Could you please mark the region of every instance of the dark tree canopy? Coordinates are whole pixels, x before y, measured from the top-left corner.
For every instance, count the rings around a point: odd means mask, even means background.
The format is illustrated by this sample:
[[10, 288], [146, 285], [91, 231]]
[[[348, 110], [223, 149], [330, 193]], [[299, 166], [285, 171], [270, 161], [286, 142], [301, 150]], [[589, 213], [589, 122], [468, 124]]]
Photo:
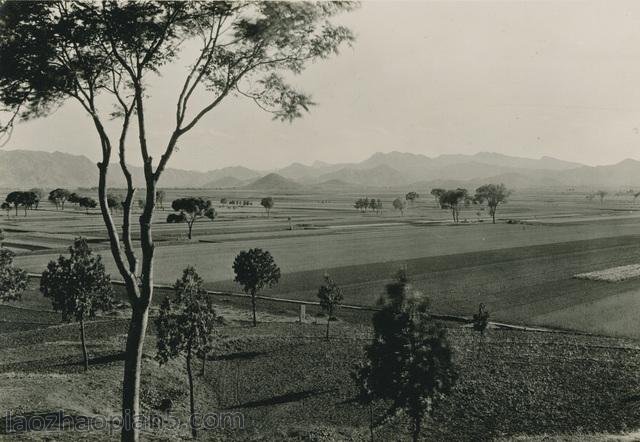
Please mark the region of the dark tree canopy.
[[64, 205], [66, 201], [70, 199], [71, 193], [66, 189], [58, 188], [53, 190], [49, 193], [48, 200], [53, 203], [56, 207], [56, 209], [60, 208], [64, 211]]
[[84, 321], [95, 317], [98, 311], [108, 311], [112, 309], [113, 303], [113, 293], [110, 278], [106, 271], [100, 255], [94, 255], [90, 249], [85, 239], [77, 238], [69, 249], [70, 255], [69, 259], [60, 255], [57, 261], [50, 261], [40, 279], [40, 290], [44, 296], [51, 299], [54, 310], [60, 311], [64, 322], [76, 321], [80, 323], [80, 329], [85, 372], [88, 369], [88, 357], [85, 339]]
[[256, 312], [256, 294], [264, 288], [273, 286], [278, 283], [281, 273], [272, 256], [269, 252], [258, 248], [254, 248], [247, 251], [241, 251], [236, 257], [233, 264], [233, 268], [235, 273], [235, 282], [241, 285], [244, 292], [250, 294], [252, 298], [253, 318], [253, 325], [257, 325]]
[[272, 197], [266, 197], [261, 199], [261, 205], [264, 207], [268, 217], [272, 208], [274, 207], [274, 201]]
[[198, 218], [207, 218], [212, 221], [216, 218], [217, 214], [215, 210], [212, 206], [212, 202], [199, 197], [178, 198], [172, 202], [172, 210], [179, 212], [176, 214], [170, 214], [167, 218], [167, 223], [177, 223], [186, 222], [188, 226], [188, 238], [192, 239], [192, 228]]
[[366, 401], [377, 399], [387, 402], [390, 406], [390, 415], [403, 411], [413, 423], [413, 440], [418, 441], [420, 434], [423, 420], [439, 403], [441, 399], [451, 391], [457, 377], [452, 358], [453, 355], [446, 336], [446, 328], [432, 319], [429, 313], [429, 300], [412, 288], [405, 272], [399, 271], [395, 281], [387, 285], [387, 294], [380, 302], [381, 310], [375, 313], [373, 318], [374, 336], [371, 344], [366, 347], [366, 359], [354, 376], [360, 388], [360, 399]]

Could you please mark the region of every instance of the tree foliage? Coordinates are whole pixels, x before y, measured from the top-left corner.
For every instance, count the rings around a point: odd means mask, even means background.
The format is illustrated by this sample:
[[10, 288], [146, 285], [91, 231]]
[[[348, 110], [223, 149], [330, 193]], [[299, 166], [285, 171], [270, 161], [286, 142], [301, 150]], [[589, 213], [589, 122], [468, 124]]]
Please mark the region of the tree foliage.
[[178, 198], [172, 202], [172, 209], [178, 212], [178, 214], [170, 214], [167, 219], [167, 222], [172, 223], [177, 223], [186, 222], [188, 226], [188, 238], [192, 240], [192, 228], [198, 218], [207, 218], [213, 221], [217, 214], [210, 200], [205, 200], [199, 197]]
[[236, 257], [233, 264], [233, 269], [235, 273], [235, 281], [242, 286], [243, 291], [251, 295], [252, 301], [253, 321], [253, 325], [257, 326], [256, 309], [256, 294], [266, 287], [271, 287], [277, 284], [281, 276], [281, 272], [270, 253], [258, 248], [253, 248], [246, 251], [241, 251]]
[[51, 299], [54, 310], [60, 311], [64, 322], [76, 321], [80, 323], [85, 371], [88, 369], [88, 358], [86, 348], [84, 332], [84, 321], [95, 317], [98, 311], [108, 311], [112, 309], [113, 303], [113, 293], [110, 278], [106, 271], [100, 255], [93, 254], [84, 238], [77, 238], [69, 249], [70, 258], [60, 255], [57, 261], [50, 261], [42, 275], [40, 283], [40, 290], [44, 296]]
[[468, 193], [467, 189], [462, 188], [458, 188], [454, 190], [447, 190], [440, 194], [439, 203], [442, 209], [450, 209], [452, 214], [453, 222], [458, 223], [459, 221], [459, 214], [462, 207], [469, 206], [473, 199]]
[[334, 320], [337, 311], [343, 299], [343, 294], [341, 289], [329, 275], [325, 273], [324, 278], [324, 282], [320, 287], [318, 291], [317, 296], [319, 299], [320, 306], [327, 316], [326, 339], [329, 340], [329, 327], [331, 320]]
[[26, 271], [13, 265], [13, 259], [15, 254], [10, 250], [0, 246], [0, 302], [20, 300], [22, 293], [26, 290], [28, 280]]
[[261, 199], [261, 203], [260, 203], [265, 209], [268, 218], [272, 208], [274, 207], [274, 201], [272, 197], [266, 197]]
[[69, 198], [72, 193], [66, 189], [58, 188], [53, 190], [49, 193], [48, 200], [56, 206], [57, 211], [60, 207], [63, 211], [65, 203]]
[[486, 202], [489, 209], [489, 212], [492, 217], [492, 221], [495, 225], [495, 215], [499, 204], [504, 204], [511, 192], [506, 187], [504, 184], [486, 184], [476, 189], [474, 200], [481, 204]]
[[386, 286], [386, 297], [380, 301], [381, 310], [375, 313], [373, 318], [374, 336], [371, 344], [366, 347], [366, 361], [356, 370], [355, 377], [360, 390], [360, 399], [365, 401], [376, 400], [384, 401], [390, 405], [389, 416], [402, 412], [409, 417], [413, 425], [412, 432], [414, 441], [418, 440], [424, 419], [451, 390], [457, 377], [456, 371], [452, 360], [452, 350], [447, 340], [445, 327], [431, 319], [428, 308], [428, 300], [420, 293], [413, 290], [404, 271], [399, 271], [394, 282]]
[[158, 316], [155, 321], [157, 332], [157, 351], [156, 358], [161, 364], [185, 354], [189, 387], [190, 401], [191, 429], [193, 437], [197, 437], [197, 431], [194, 420], [195, 412], [194, 386], [192, 370], [192, 357], [199, 354], [206, 355], [211, 348], [216, 337], [215, 328], [217, 321], [217, 316], [211, 300], [203, 288], [203, 281], [194, 268], [190, 266], [183, 270], [183, 276], [174, 283], [174, 296], [165, 298], [161, 305]]
[[403, 215], [406, 207], [406, 202], [400, 198], [395, 198], [392, 204], [395, 210], [400, 211], [401, 215]]

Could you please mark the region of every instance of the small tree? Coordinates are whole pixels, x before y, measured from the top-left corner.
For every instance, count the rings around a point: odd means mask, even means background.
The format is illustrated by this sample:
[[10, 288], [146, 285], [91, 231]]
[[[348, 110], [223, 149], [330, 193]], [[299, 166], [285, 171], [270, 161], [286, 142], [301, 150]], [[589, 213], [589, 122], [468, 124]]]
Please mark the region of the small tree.
[[[15, 215], [18, 215], [18, 206], [24, 206], [24, 192], [18, 191], [13, 191], [8, 194], [5, 199], [5, 202], [13, 206], [15, 210]], [[25, 217], [26, 215], [26, 205], [25, 207]]]
[[11, 250], [5, 248], [0, 245], [0, 302], [14, 301], [20, 299], [22, 294], [26, 289], [28, 280], [26, 271], [14, 266], [13, 263], [13, 259], [15, 255]]
[[110, 279], [101, 260], [101, 256], [93, 254], [84, 238], [77, 238], [69, 249], [70, 255], [69, 259], [60, 255], [57, 261], [50, 261], [42, 275], [40, 283], [40, 290], [45, 297], [51, 298], [54, 310], [60, 311], [64, 322], [78, 321], [80, 325], [80, 333], [84, 365], [84, 370], [88, 371], [88, 358], [85, 335], [85, 320], [94, 318], [98, 311], [106, 312], [112, 309], [113, 295]]
[[343, 299], [342, 289], [336, 284], [328, 274], [324, 274], [324, 283], [320, 287], [317, 296], [319, 298], [320, 306], [327, 316], [326, 339], [329, 340], [329, 326], [331, 321], [336, 319], [335, 315], [337, 310]]
[[452, 216], [454, 223], [459, 223], [459, 213], [462, 206], [467, 206], [471, 203], [472, 199], [469, 195], [467, 190], [463, 188], [458, 188], [454, 190], [448, 190], [441, 194], [439, 200], [441, 208], [451, 210]]
[[11, 212], [12, 208], [10, 203], [5, 201], [1, 203], [0, 208], [6, 212], [6, 216], [9, 217]]
[[272, 197], [266, 197], [261, 199], [261, 204], [265, 209], [268, 218], [272, 208], [274, 207], [274, 201]]
[[358, 369], [355, 375], [360, 391], [367, 391], [370, 398], [384, 401], [390, 404], [390, 414], [402, 411], [411, 419], [413, 441], [418, 441], [425, 416], [429, 414], [450, 391], [457, 377], [452, 360], [452, 352], [446, 336], [446, 329], [440, 324], [433, 321], [428, 310], [428, 300], [420, 293], [412, 291], [407, 277], [404, 271], [399, 271], [395, 282], [387, 285], [387, 297], [380, 302], [381, 310], [375, 313], [373, 318], [374, 336], [371, 344], [366, 347], [366, 361]]
[[64, 204], [69, 198], [71, 194], [67, 189], [58, 188], [53, 190], [49, 193], [48, 200], [56, 206], [56, 211], [60, 208], [64, 211]]
[[489, 209], [489, 213], [492, 217], [493, 224], [495, 224], [495, 216], [498, 205], [506, 202], [507, 198], [511, 192], [506, 188], [504, 184], [487, 184], [476, 189], [475, 197], [474, 200], [481, 204], [486, 202]]
[[484, 304], [480, 302], [479, 306], [478, 313], [473, 315], [473, 326], [474, 330], [480, 332], [481, 336], [484, 336], [484, 333], [488, 326], [489, 322], [489, 313], [486, 309]]
[[190, 198], [181, 198], [173, 201], [172, 206], [173, 210], [179, 212], [177, 217], [168, 217], [166, 222], [186, 222], [188, 226], [188, 239], [192, 239], [192, 229], [197, 219], [204, 217], [213, 221], [217, 215], [210, 200], [205, 201], [203, 198], [188, 197]]
[[278, 283], [281, 273], [272, 256], [268, 251], [264, 251], [258, 248], [254, 248], [247, 251], [241, 251], [235, 259], [233, 266], [235, 274], [235, 281], [242, 286], [244, 292], [251, 295], [253, 319], [253, 326], [257, 326], [256, 309], [256, 294], [265, 287], [271, 287]]
[[413, 191], [410, 192], [408, 192], [405, 196], [406, 201], [410, 201], [408, 202], [413, 205], [414, 201], [419, 198], [419, 194], [417, 192]]
[[600, 203], [602, 206], [605, 196], [609, 195], [607, 194], [609, 193], [603, 190], [598, 190], [596, 193], [600, 200]]
[[33, 188], [28, 191], [32, 193], [36, 196], [34, 205], [36, 210], [37, 209], [38, 209], [39, 204], [42, 199], [43, 198], [45, 193], [43, 189], [39, 188]]
[[97, 207], [97, 203], [93, 198], [87, 197], [81, 197], [78, 202], [79, 206], [85, 209], [86, 214], [89, 214], [89, 209], [92, 209]]
[[163, 204], [166, 193], [164, 190], [157, 190], [155, 194], [155, 201], [158, 206], [163, 210], [164, 210], [164, 206]]
[[123, 207], [123, 198], [121, 195], [109, 193], [107, 195], [107, 205], [109, 209], [117, 211], [119, 209]]
[[402, 216], [403, 216], [405, 207], [406, 207], [406, 202], [399, 198], [397, 198], [392, 202], [394, 209], [400, 211], [401, 215]]
[[435, 188], [430, 191], [430, 194], [434, 197], [437, 205], [440, 206], [440, 199], [443, 193], [444, 194], [445, 193], [445, 189], [439, 188]]
[[189, 389], [190, 407], [190, 424], [192, 437], [197, 438], [197, 429], [195, 423], [195, 408], [194, 385], [192, 366], [193, 357], [210, 350], [213, 344], [216, 319], [216, 313], [210, 298], [203, 289], [203, 281], [192, 266], [188, 266], [183, 272], [182, 278], [178, 279], [174, 286], [174, 298], [166, 297], [160, 307], [159, 315], [155, 321], [157, 332], [157, 350], [156, 359], [162, 364], [181, 355], [185, 355]]
[[22, 192], [22, 203], [24, 207], [26, 217], [27, 213], [27, 209], [31, 210], [35, 207], [36, 209], [39, 204], [40, 199], [37, 193], [32, 191]]

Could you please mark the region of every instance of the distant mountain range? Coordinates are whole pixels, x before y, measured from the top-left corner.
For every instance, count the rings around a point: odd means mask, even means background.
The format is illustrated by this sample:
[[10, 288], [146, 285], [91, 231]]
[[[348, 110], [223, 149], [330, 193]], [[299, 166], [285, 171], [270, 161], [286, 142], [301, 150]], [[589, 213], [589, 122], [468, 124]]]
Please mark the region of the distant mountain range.
[[[487, 182], [502, 183], [513, 188], [569, 187], [606, 188], [640, 187], [640, 161], [628, 159], [613, 165], [593, 167], [548, 157], [538, 159], [524, 158], [486, 152], [471, 155], [451, 154], [432, 157], [410, 153], [377, 153], [359, 163], [331, 164], [317, 161], [310, 165], [295, 163], [275, 171], [259, 171], [239, 166], [200, 172], [167, 168], [161, 178], [160, 186], [168, 188], [229, 188], [291, 192], [317, 190], [359, 190], [369, 188], [408, 189], [424, 191], [434, 187], [462, 187], [473, 188]], [[86, 157], [57, 152], [52, 153], [22, 150], [0, 151], [0, 188], [57, 187], [93, 187], [97, 185], [97, 166]], [[108, 181], [111, 187], [124, 187], [125, 181], [118, 165], [112, 164]], [[142, 167], [131, 167], [135, 185], [140, 187], [144, 185]]]

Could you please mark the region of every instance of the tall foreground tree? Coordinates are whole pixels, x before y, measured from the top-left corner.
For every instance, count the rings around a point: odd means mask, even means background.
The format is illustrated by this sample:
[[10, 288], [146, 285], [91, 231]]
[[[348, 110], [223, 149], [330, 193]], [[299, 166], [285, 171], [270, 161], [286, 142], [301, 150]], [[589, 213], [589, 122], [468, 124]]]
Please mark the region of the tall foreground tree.
[[77, 238], [69, 249], [70, 254], [69, 258], [60, 255], [57, 261], [50, 261], [40, 280], [40, 290], [45, 297], [51, 298], [53, 309], [62, 313], [62, 320], [66, 322], [77, 321], [80, 325], [80, 333], [83, 357], [84, 371], [88, 371], [88, 358], [85, 335], [85, 320], [95, 317], [98, 311], [110, 311], [113, 303], [113, 294], [110, 278], [106, 271], [100, 255], [94, 255], [90, 249], [85, 239]]
[[486, 202], [489, 209], [489, 212], [492, 217], [493, 224], [495, 224], [495, 216], [498, 205], [506, 202], [507, 198], [511, 193], [504, 184], [486, 184], [476, 189], [474, 200], [479, 203]]
[[[285, 73], [302, 73], [307, 64], [337, 53], [339, 46], [354, 39], [349, 29], [332, 23], [332, 17], [355, 6], [348, 2], [114, 2], [3, 2], [0, 6], [0, 108], [5, 109], [1, 134], [8, 135], [17, 120], [45, 116], [69, 98], [83, 107], [96, 131], [101, 157], [98, 167], [98, 198], [116, 266], [124, 281], [132, 309], [132, 314], [126, 347], [123, 387], [123, 440], [139, 440], [139, 431], [134, 423], [139, 411], [140, 377], [143, 345], [153, 291], [154, 246], [151, 223], [159, 181], [181, 138], [227, 98], [246, 97], [281, 120], [288, 121], [298, 117], [314, 103], [309, 95], [296, 90], [287, 83]], [[185, 45], [200, 47], [193, 59], [180, 59], [181, 66], [187, 66], [183, 85], [176, 91], [175, 120], [163, 145], [150, 146], [147, 140], [148, 125], [147, 104], [151, 94], [149, 83], [164, 67], [177, 61]], [[145, 205], [139, 219], [141, 255], [136, 254], [131, 238], [131, 209], [135, 191], [126, 158], [135, 145], [143, 160]], [[117, 228], [106, 199], [106, 183], [114, 149], [127, 184], [122, 213], [122, 236]], [[107, 118], [114, 118], [119, 125], [117, 139], [113, 139], [104, 127]], [[129, 126], [136, 122], [136, 143], [127, 140]], [[160, 157], [153, 159], [152, 148], [160, 148]], [[192, 103], [195, 96], [203, 106]]]

